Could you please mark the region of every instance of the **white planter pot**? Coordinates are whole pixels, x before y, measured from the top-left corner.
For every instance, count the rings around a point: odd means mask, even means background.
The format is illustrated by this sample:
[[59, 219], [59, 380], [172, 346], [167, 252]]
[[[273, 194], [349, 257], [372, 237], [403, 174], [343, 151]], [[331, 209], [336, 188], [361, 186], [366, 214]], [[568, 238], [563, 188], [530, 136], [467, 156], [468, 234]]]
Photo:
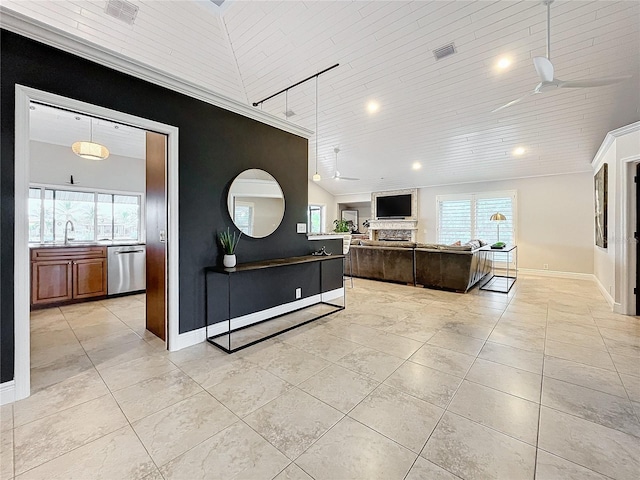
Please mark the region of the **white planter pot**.
[[236, 256], [235, 254], [229, 255], [225, 254], [223, 259], [223, 263], [224, 267], [228, 268], [232, 268], [236, 266]]

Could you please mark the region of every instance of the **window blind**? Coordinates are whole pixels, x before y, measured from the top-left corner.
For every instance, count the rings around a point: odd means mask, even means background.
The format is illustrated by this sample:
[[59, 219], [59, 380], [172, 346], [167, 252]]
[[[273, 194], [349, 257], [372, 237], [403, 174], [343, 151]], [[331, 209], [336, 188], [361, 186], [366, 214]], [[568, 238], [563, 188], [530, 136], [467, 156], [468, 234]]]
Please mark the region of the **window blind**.
[[438, 233], [439, 243], [449, 244], [457, 242], [459, 240], [464, 243], [472, 238], [472, 204], [471, 199], [462, 199], [460, 200], [443, 201], [439, 202], [439, 220]]
[[[475, 203], [476, 223], [476, 233], [474, 237], [481, 239], [491, 244], [500, 241], [510, 244], [514, 244], [514, 237], [512, 203], [512, 197], [496, 197], [492, 198], [478, 198]], [[505, 221], [500, 222], [500, 236], [498, 240], [498, 223], [490, 220], [491, 216], [496, 213], [500, 213], [507, 217]]]
[[500, 222], [500, 235], [499, 240], [508, 244], [515, 244], [515, 213], [514, 208], [515, 192], [468, 194], [442, 197], [437, 199], [438, 217], [438, 243], [449, 244], [460, 241], [464, 243], [472, 239], [480, 239], [490, 244], [498, 242], [498, 223], [490, 220], [491, 216], [496, 213], [500, 213], [507, 217], [505, 221]]

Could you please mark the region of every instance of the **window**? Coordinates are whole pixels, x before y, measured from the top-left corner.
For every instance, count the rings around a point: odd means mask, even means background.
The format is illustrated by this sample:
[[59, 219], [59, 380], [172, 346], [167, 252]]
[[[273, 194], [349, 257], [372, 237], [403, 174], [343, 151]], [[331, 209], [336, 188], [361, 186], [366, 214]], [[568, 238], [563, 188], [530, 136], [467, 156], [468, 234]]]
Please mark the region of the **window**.
[[322, 233], [323, 228], [324, 206], [320, 205], [308, 205], [308, 233]]
[[67, 220], [74, 224], [74, 231], [71, 235], [75, 241], [127, 240], [141, 240], [141, 195], [129, 195], [39, 187], [29, 188], [29, 242], [51, 242], [63, 240]]
[[472, 239], [481, 239], [491, 244], [498, 241], [498, 223], [489, 219], [495, 213], [502, 213], [507, 219], [499, 224], [499, 240], [508, 244], [515, 244], [515, 213], [516, 191], [508, 192], [492, 192], [472, 194], [437, 196], [438, 230], [438, 242], [448, 244], [458, 241], [464, 243]]
[[249, 202], [235, 201], [234, 222], [239, 230], [247, 235], [252, 236], [253, 228], [254, 220], [253, 222], [254, 214], [254, 204]]

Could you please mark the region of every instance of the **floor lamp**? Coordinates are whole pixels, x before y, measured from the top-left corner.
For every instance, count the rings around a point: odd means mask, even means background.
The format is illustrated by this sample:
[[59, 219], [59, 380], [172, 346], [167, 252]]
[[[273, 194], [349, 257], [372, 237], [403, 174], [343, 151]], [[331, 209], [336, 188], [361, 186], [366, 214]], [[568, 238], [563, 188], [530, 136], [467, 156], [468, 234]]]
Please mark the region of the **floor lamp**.
[[500, 242], [499, 234], [500, 224], [501, 222], [506, 220], [506, 218], [503, 214], [499, 213], [495, 213], [490, 217], [490, 221], [498, 222], [497, 223], [497, 230], [498, 242]]

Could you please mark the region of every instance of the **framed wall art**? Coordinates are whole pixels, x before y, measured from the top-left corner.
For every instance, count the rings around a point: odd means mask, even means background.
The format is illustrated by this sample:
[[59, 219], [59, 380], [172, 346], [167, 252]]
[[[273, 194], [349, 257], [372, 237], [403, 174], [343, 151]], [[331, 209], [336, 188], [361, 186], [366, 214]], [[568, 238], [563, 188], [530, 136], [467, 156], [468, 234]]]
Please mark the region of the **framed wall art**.
[[602, 248], [607, 248], [607, 222], [608, 198], [608, 164], [604, 163], [594, 177], [595, 197], [595, 239], [596, 245]]

